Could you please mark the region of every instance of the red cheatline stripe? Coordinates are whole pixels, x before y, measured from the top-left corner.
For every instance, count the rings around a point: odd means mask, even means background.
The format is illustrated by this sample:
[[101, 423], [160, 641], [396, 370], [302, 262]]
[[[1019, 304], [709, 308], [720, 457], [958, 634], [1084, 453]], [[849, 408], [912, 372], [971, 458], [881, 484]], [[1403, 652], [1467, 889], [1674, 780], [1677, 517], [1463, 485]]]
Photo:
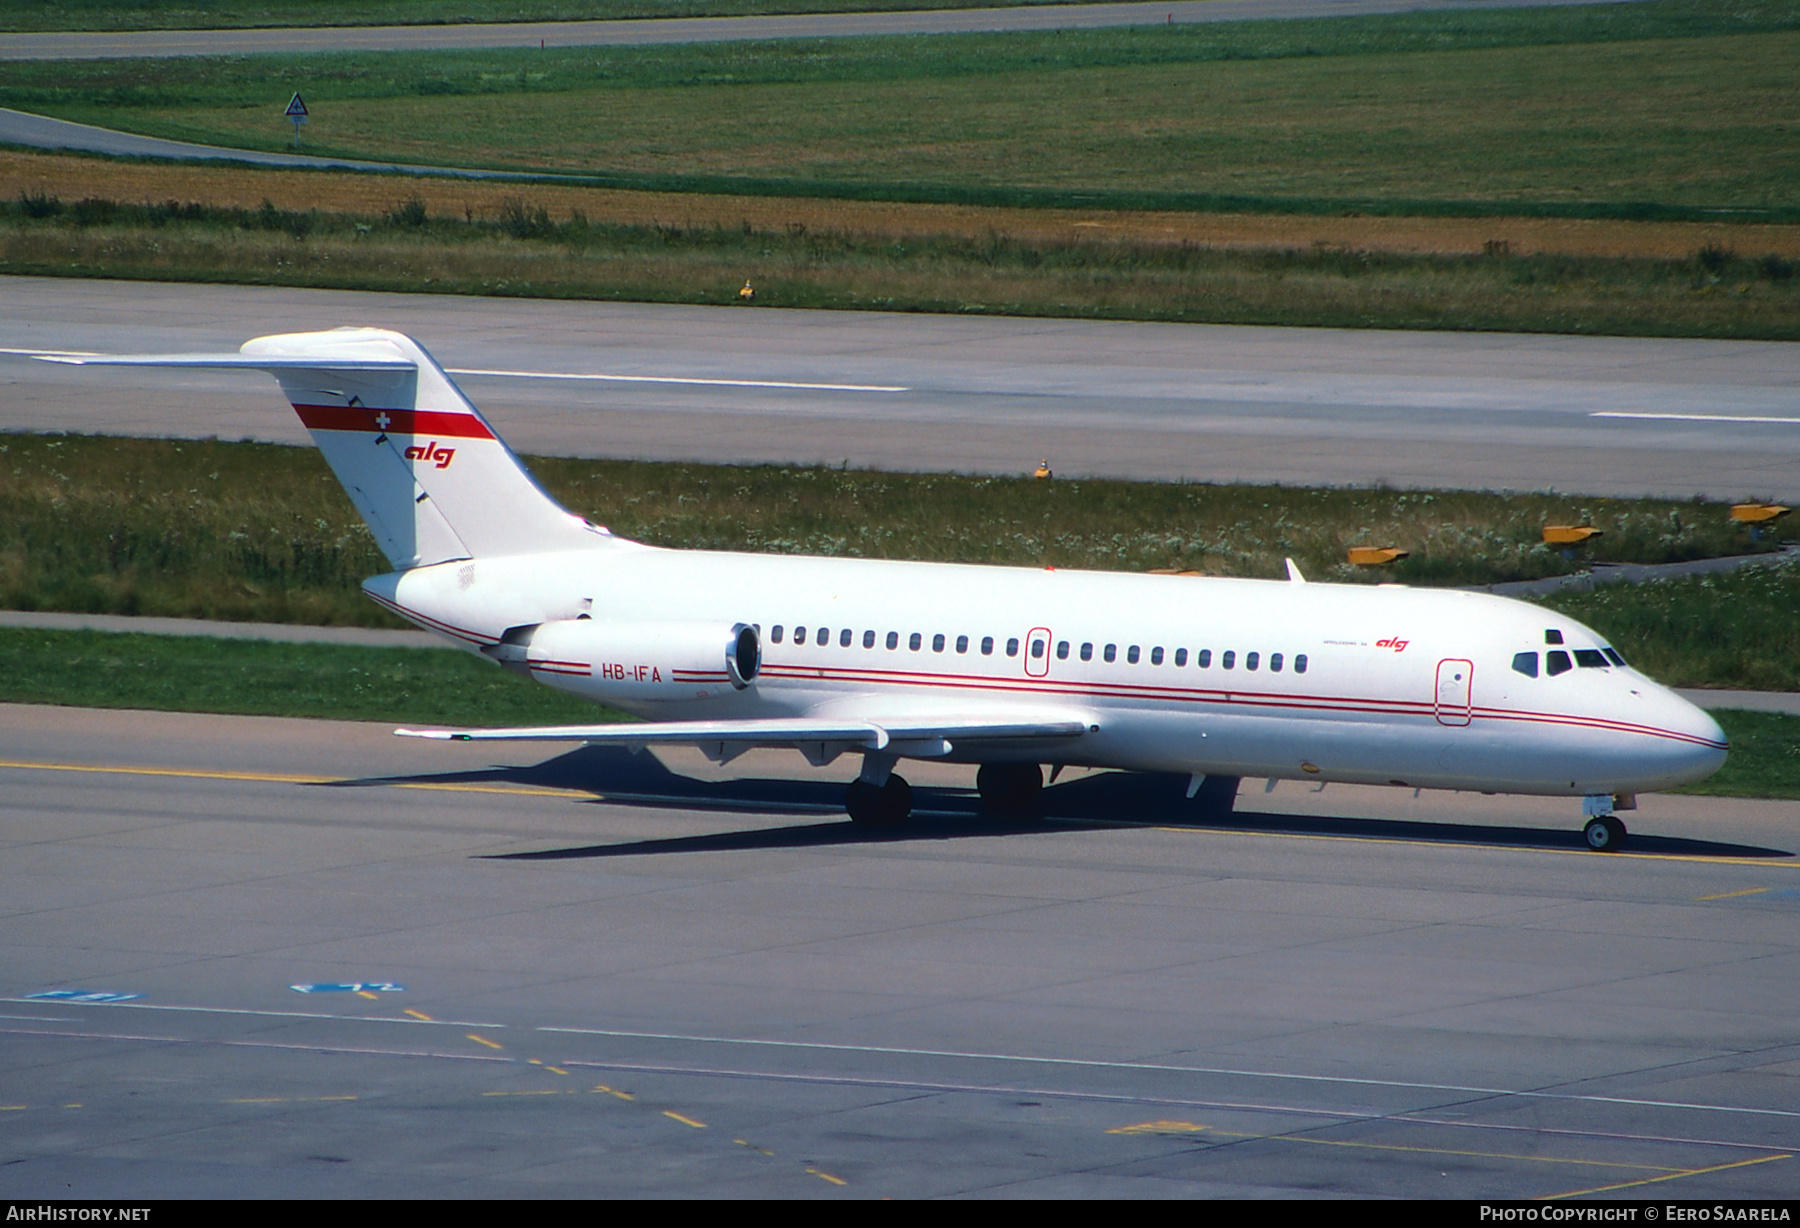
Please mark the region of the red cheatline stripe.
[[[1315, 697], [1213, 690], [1184, 691], [1165, 687], [1135, 687], [1128, 684], [1059, 684], [1026, 679], [861, 670], [857, 671], [812, 667], [765, 666], [763, 676], [785, 680], [920, 685], [944, 688], [1084, 696], [1117, 700], [1135, 699], [1170, 702], [1208, 703], [1237, 707], [1278, 707], [1305, 711], [1348, 712], [1427, 717], [1436, 713], [1432, 703], [1347, 697]], [[1474, 715], [1483, 719], [1553, 724], [1658, 737], [1722, 750], [1722, 744], [1676, 731], [1604, 718], [1477, 708]]]
[[412, 610], [365, 590], [370, 599], [404, 618], [442, 633], [478, 645], [489, 645], [498, 642], [493, 636], [461, 628]]
[[479, 417], [473, 413], [296, 404], [295, 408], [304, 425], [311, 430], [326, 430], [403, 435], [426, 435], [456, 438], [493, 439], [493, 434]]

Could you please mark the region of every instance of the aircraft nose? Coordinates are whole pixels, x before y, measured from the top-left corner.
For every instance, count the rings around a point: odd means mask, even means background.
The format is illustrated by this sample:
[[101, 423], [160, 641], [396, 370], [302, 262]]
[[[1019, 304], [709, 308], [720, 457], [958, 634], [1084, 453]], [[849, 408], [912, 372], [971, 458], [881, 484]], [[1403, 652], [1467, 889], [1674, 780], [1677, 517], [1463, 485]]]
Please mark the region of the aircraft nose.
[[1712, 774], [1725, 762], [1729, 748], [1728, 738], [1716, 720], [1706, 711], [1673, 692], [1667, 692], [1665, 729], [1676, 735], [1669, 750], [1673, 768], [1680, 773], [1683, 783], [1696, 781]]

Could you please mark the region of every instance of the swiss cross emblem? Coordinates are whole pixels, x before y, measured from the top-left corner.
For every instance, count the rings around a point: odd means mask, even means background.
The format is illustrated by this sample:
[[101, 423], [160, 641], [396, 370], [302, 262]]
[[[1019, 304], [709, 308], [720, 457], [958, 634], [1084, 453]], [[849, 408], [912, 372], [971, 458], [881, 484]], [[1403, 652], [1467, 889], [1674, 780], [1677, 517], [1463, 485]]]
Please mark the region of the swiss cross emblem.
[[374, 420], [376, 424], [381, 430], [386, 431], [391, 423], [391, 419], [384, 410], [383, 412], [378, 413]]

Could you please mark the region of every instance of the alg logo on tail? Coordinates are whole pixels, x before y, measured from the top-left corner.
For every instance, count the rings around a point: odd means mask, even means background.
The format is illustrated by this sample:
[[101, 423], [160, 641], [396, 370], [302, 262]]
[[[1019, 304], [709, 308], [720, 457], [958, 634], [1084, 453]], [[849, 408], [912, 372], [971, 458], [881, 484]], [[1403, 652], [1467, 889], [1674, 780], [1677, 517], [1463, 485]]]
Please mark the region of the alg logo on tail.
[[406, 459], [413, 461], [436, 461], [436, 468], [443, 469], [448, 467], [455, 453], [455, 449], [442, 447], [434, 440], [427, 444], [407, 447], [404, 452]]

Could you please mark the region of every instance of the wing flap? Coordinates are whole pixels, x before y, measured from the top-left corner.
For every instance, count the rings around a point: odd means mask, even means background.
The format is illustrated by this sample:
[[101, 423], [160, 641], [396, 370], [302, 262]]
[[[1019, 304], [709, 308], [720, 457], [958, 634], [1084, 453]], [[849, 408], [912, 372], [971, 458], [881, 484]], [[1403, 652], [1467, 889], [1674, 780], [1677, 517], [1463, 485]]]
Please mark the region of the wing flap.
[[834, 743], [867, 750], [885, 750], [890, 744], [993, 740], [1057, 740], [1078, 737], [1091, 729], [1085, 721], [1064, 714], [1040, 719], [1014, 713], [996, 717], [948, 717], [937, 720], [912, 716], [892, 721], [797, 718], [655, 722], [462, 730], [396, 729], [396, 735], [450, 741], [569, 742], [641, 746], [728, 744], [747, 747], [798, 748], [805, 744]]

